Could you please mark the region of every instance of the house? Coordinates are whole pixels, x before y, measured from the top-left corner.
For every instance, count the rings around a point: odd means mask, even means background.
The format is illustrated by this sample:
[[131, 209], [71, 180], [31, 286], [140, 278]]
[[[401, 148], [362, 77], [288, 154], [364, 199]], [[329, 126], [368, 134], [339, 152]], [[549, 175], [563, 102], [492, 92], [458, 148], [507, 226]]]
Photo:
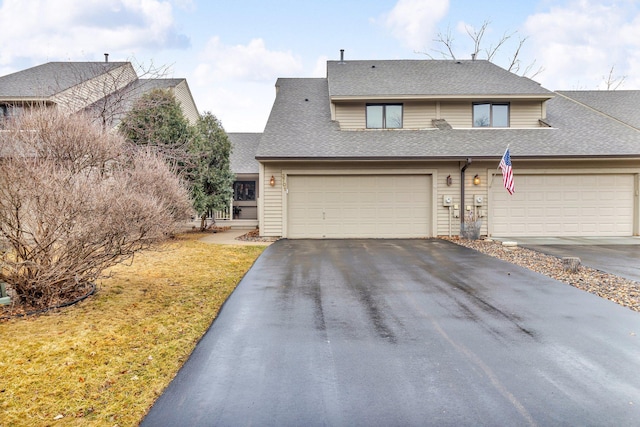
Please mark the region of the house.
[[255, 157], [261, 134], [259, 133], [227, 133], [232, 146], [230, 158], [230, 168], [236, 177], [233, 186], [233, 190], [232, 211], [234, 212], [233, 219], [233, 227], [255, 228], [258, 224], [257, 202], [259, 195], [259, 165]]
[[69, 114], [86, 111], [109, 128], [115, 127], [137, 99], [144, 93], [156, 88], [170, 89], [179, 101], [185, 115], [191, 123], [195, 123], [199, 115], [189, 88], [185, 79], [140, 79], [130, 62], [106, 62], [51, 62], [0, 77], [0, 123], [22, 113], [25, 109], [36, 108], [57, 108]]
[[[328, 60], [326, 78], [278, 78], [275, 101], [255, 156], [259, 162], [258, 213], [261, 235], [294, 238], [412, 238], [457, 235], [470, 224], [479, 225], [481, 234], [491, 236], [630, 236], [640, 234], [640, 135], [636, 105], [640, 97], [622, 100], [605, 92], [590, 94], [549, 91], [530, 79], [516, 75], [484, 60]], [[499, 162], [508, 146], [511, 155], [516, 191], [511, 196], [503, 186]]]

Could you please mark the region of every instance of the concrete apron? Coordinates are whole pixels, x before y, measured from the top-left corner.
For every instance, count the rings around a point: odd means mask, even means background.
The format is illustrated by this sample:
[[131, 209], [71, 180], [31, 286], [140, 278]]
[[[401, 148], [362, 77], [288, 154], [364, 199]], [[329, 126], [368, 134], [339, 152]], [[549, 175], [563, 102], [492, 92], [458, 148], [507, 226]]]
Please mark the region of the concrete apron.
[[539, 245], [640, 245], [640, 236], [629, 236], [625, 237], [491, 237], [492, 240], [504, 242], [506, 241], [515, 242], [520, 246]]

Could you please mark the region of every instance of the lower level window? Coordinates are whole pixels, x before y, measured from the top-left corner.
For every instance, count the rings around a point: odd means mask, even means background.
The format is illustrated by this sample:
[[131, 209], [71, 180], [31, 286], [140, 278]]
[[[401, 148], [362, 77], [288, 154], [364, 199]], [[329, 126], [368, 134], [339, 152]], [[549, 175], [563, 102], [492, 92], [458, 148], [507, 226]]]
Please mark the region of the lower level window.
[[234, 181], [234, 201], [243, 201], [256, 200], [255, 181]]
[[473, 105], [473, 127], [509, 127], [509, 104], [503, 103], [477, 103]]
[[366, 127], [369, 129], [401, 129], [403, 125], [403, 108], [402, 104], [368, 104], [366, 107]]

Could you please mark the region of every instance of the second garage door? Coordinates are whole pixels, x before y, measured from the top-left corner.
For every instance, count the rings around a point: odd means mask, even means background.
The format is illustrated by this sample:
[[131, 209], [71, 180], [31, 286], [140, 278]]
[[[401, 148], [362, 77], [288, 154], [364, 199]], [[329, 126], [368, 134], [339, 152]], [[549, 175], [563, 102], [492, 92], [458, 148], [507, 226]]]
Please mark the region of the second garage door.
[[431, 175], [320, 175], [298, 176], [288, 176], [288, 194], [287, 233], [289, 238], [392, 238], [429, 237], [431, 228]]
[[[492, 186], [492, 236], [629, 236], [633, 235], [634, 199], [634, 176], [630, 174], [553, 175], [529, 175], [523, 174], [515, 176], [516, 191], [514, 195], [509, 195], [499, 183]], [[498, 174], [496, 181], [501, 180]]]

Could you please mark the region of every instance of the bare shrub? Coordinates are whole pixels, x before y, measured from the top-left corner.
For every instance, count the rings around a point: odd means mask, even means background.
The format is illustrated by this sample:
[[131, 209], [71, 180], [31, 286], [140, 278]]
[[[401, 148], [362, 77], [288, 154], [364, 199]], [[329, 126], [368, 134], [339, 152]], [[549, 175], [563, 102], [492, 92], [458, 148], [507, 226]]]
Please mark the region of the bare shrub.
[[105, 269], [130, 258], [138, 251], [152, 247], [175, 230], [176, 226], [191, 214], [187, 190], [162, 160], [152, 153], [130, 145], [115, 133], [106, 133], [83, 116], [67, 117], [50, 110], [26, 115], [12, 124], [10, 129], [0, 133], [0, 146], [3, 154], [0, 171], [0, 278], [11, 286], [21, 302], [36, 308], [44, 308], [72, 298], [90, 282], [102, 276]]

